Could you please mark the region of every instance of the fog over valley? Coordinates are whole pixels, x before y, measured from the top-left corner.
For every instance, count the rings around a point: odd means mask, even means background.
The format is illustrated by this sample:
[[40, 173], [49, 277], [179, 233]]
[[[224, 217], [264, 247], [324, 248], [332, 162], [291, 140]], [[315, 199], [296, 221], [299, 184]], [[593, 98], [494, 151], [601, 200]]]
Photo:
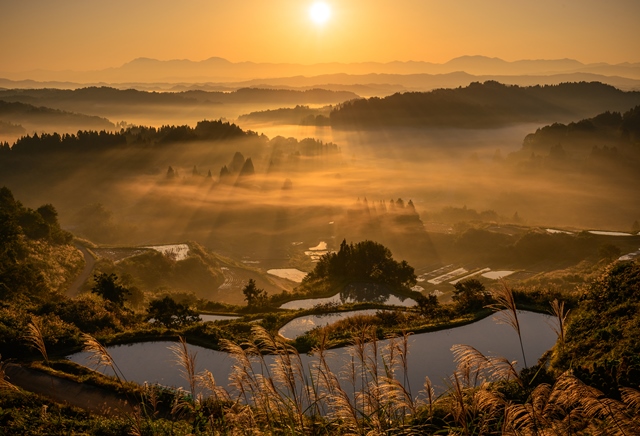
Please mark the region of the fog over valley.
[[462, 0], [454, 2], [337, 0], [209, 2], [81, 2], [36, 0], [3, 4], [0, 39], [0, 435], [338, 435], [640, 435], [640, 94], [640, 2], [630, 0], [528, 3]]

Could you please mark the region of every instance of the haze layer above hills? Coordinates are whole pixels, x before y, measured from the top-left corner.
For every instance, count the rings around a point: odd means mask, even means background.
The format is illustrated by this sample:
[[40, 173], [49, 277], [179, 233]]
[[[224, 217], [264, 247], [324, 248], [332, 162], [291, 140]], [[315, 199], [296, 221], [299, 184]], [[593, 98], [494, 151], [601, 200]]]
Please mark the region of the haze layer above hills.
[[509, 62], [501, 59], [481, 56], [463, 56], [442, 64], [426, 62], [401, 62], [379, 63], [374, 62], [356, 63], [328, 63], [308, 65], [243, 62], [234, 63], [221, 58], [214, 57], [198, 62], [187, 60], [171, 60], [165, 61], [147, 58], [138, 58], [119, 67], [93, 71], [54, 71], [38, 70], [16, 73], [0, 72], [0, 77], [13, 80], [54, 81], [88, 83], [109, 83], [138, 82], [142, 83], [165, 82], [173, 83], [180, 82], [236, 82], [245, 80], [303, 76], [307, 77], [337, 74], [359, 75], [376, 74], [401, 75], [429, 74], [433, 75], [446, 74], [463, 71], [473, 75], [503, 75], [507, 76], [534, 75], [548, 75], [586, 73], [607, 76], [617, 76], [634, 79], [640, 79], [640, 63], [625, 63], [613, 65], [604, 63], [585, 64], [571, 59], [545, 60], [524, 60]]

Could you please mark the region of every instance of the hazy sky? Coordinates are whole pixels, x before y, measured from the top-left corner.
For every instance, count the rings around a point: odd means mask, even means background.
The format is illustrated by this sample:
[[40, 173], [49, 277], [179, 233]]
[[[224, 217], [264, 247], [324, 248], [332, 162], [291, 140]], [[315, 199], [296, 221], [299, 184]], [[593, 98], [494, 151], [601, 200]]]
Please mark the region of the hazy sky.
[[331, 19], [321, 26], [309, 19], [308, 10], [315, 1], [309, 0], [77, 0], [0, 0], [0, 71], [23, 71], [33, 69], [88, 70], [119, 66], [137, 57], [202, 60], [216, 55], [234, 61], [311, 63], [409, 60], [443, 62], [462, 55], [484, 55], [508, 60], [573, 58], [583, 62], [640, 62], [640, 0], [535, 0], [326, 0], [332, 10]]

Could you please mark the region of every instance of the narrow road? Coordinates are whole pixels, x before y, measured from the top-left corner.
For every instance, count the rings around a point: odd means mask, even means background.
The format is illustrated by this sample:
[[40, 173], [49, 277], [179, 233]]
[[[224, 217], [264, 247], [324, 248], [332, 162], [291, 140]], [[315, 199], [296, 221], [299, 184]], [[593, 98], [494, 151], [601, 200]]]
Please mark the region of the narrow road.
[[90, 252], [82, 245], [78, 243], [74, 243], [75, 247], [84, 255], [85, 265], [81, 273], [69, 287], [67, 291], [67, 296], [72, 297], [78, 295], [80, 291], [82, 286], [91, 275], [95, 266], [96, 260]]
[[[112, 415], [132, 414], [134, 410], [133, 405], [125, 397], [105, 389], [54, 376], [35, 369], [15, 364], [11, 364], [6, 367], [6, 373], [9, 382], [25, 390], [45, 396], [55, 401], [69, 404], [96, 413]], [[82, 252], [85, 262], [83, 270], [70, 286], [67, 291], [67, 296], [72, 297], [78, 295], [81, 288], [93, 271], [96, 261], [90, 252], [79, 243], [75, 243], [75, 247]]]

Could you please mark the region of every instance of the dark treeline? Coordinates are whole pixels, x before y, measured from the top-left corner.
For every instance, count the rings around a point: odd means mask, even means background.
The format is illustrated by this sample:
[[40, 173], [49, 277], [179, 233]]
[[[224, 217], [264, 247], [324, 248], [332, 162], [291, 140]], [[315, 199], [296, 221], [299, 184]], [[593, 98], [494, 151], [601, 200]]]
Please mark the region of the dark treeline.
[[546, 169], [568, 171], [580, 170], [584, 172], [604, 174], [608, 177], [626, 175], [638, 178], [637, 166], [640, 160], [640, 105], [626, 112], [604, 112], [594, 117], [567, 124], [555, 123], [541, 128], [524, 138], [522, 149], [509, 155], [509, 159], [519, 161], [519, 168], [529, 170]]
[[[493, 263], [515, 268], [524, 268], [535, 270], [538, 266], [550, 264], [561, 265], [571, 265], [587, 259], [594, 261], [608, 257], [618, 258], [622, 250], [632, 250], [640, 240], [637, 235], [624, 240], [582, 232], [574, 234], [552, 234], [542, 229], [512, 228], [513, 234], [502, 233], [500, 227], [489, 226], [473, 227], [451, 235], [431, 234], [435, 246], [443, 259], [463, 261]], [[613, 252], [607, 251], [610, 246], [614, 248]]]
[[336, 103], [359, 97], [355, 94], [347, 91], [332, 91], [321, 89], [313, 89], [304, 91], [281, 89], [245, 88], [230, 92], [211, 91], [155, 92], [143, 91], [132, 89], [122, 90], [109, 87], [89, 87], [72, 90], [60, 89], [18, 89], [0, 90], [0, 99], [9, 102], [19, 102], [59, 108], [72, 108], [74, 103], [96, 103], [115, 105], [169, 105], [222, 104], [266, 102], [297, 104], [309, 104]]
[[239, 121], [259, 123], [271, 123], [297, 125], [329, 125], [329, 120], [328, 116], [332, 107], [330, 106], [318, 109], [305, 106], [298, 105], [293, 108], [282, 108], [278, 109], [253, 112], [240, 116]]
[[159, 128], [138, 126], [124, 129], [118, 132], [96, 131], [79, 131], [76, 135], [69, 134], [61, 135], [57, 133], [28, 136], [21, 137], [12, 147], [2, 147], [3, 154], [20, 155], [30, 155], [42, 153], [66, 151], [77, 152], [97, 152], [119, 146], [145, 146], [166, 144], [180, 142], [204, 140], [211, 141], [251, 137], [258, 137], [254, 132], [244, 131], [236, 124], [219, 121], [204, 121], [198, 122], [195, 128], [188, 126], [164, 126]]
[[629, 146], [640, 143], [640, 106], [636, 106], [625, 113], [607, 111], [594, 117], [567, 124], [556, 123], [537, 129], [535, 133], [526, 136], [523, 143], [523, 151], [529, 153], [546, 154], [555, 146], [562, 145], [565, 151], [584, 154], [590, 152], [593, 147], [606, 145], [610, 147]]
[[0, 122], [11, 123], [34, 128], [34, 129], [41, 130], [54, 126], [66, 126], [70, 125], [81, 126], [92, 129], [113, 129], [115, 125], [103, 117], [85, 115], [46, 107], [39, 107], [32, 104], [19, 102], [11, 102], [0, 100]]
[[337, 253], [328, 253], [323, 256], [316, 265], [313, 271], [304, 278], [303, 285], [324, 285], [335, 286], [346, 283], [359, 282], [385, 285], [393, 288], [413, 286], [417, 282], [413, 267], [409, 266], [406, 261], [397, 262], [393, 259], [391, 251], [381, 244], [368, 240], [356, 243], [347, 244], [346, 240], [343, 240]]
[[7, 143], [0, 144], [0, 157], [17, 156], [36, 156], [43, 153], [72, 152], [94, 152], [107, 151], [119, 147], [140, 147], [158, 146], [182, 142], [207, 141], [219, 141], [239, 139], [255, 139], [273, 148], [273, 166], [280, 160], [292, 156], [304, 156], [308, 157], [339, 153], [340, 149], [336, 144], [324, 142], [309, 138], [300, 140], [278, 136], [270, 140], [265, 136], [251, 131], [245, 131], [235, 124], [219, 120], [213, 121], [204, 120], [197, 123], [195, 129], [187, 125], [177, 126], [163, 126], [159, 128], [139, 126], [122, 129], [118, 132], [98, 131], [79, 131], [75, 134], [44, 133], [24, 136], [19, 139], [11, 146]]
[[417, 265], [438, 261], [438, 254], [434, 249], [431, 239], [425, 228], [412, 200], [405, 201], [401, 198], [386, 200], [368, 200], [364, 198], [347, 208], [345, 218], [335, 224], [337, 232], [360, 240], [373, 239], [388, 247], [397, 256]]
[[7, 187], [1, 187], [0, 192], [0, 300], [5, 301], [11, 298], [24, 298], [29, 294], [37, 294], [46, 287], [42, 272], [42, 266], [30, 259], [30, 242], [39, 240], [45, 244], [53, 244], [62, 245], [70, 243], [72, 235], [59, 227], [57, 210], [50, 204], [42, 205], [35, 210], [24, 206], [14, 198], [13, 193]]
[[608, 110], [618, 111], [625, 110], [640, 103], [640, 92], [623, 92], [611, 86], [596, 82], [565, 83], [558, 85], [524, 87], [504, 85], [494, 81], [482, 83], [475, 82], [464, 88], [448, 89], [439, 89], [429, 92], [419, 92], [397, 93], [388, 97], [353, 100], [343, 103], [333, 110], [330, 116], [332, 127], [343, 128], [416, 127], [440, 127], [489, 128], [524, 122], [541, 122], [587, 116]]

